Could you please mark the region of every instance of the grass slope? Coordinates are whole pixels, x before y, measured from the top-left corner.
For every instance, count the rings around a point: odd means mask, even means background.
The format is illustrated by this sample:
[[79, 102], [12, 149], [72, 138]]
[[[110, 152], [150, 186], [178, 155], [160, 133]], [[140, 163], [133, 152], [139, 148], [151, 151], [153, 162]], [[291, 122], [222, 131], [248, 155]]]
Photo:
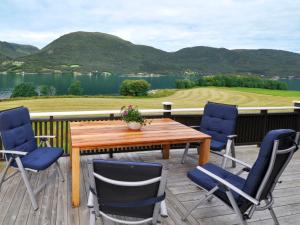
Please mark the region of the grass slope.
[[246, 92], [260, 94], [276, 96], [289, 97], [297, 97], [299, 101], [300, 97], [300, 91], [295, 91], [277, 90], [262, 89], [258, 88], [242, 88], [236, 87], [238, 88], [231, 88], [229, 89], [239, 91]]
[[244, 89], [239, 90], [237, 89], [209, 87], [205, 87], [203, 88], [197, 88], [185, 90], [178, 90], [173, 94], [168, 96], [155, 98], [131, 98], [103, 97], [88, 97], [58, 98], [34, 99], [29, 99], [6, 101], [0, 102], [0, 109], [5, 109], [13, 107], [22, 106], [22, 105], [28, 107], [32, 112], [59, 111], [95, 110], [114, 109], [120, 109], [121, 106], [129, 104], [134, 104], [139, 106], [139, 108], [156, 108], [161, 109], [162, 107], [161, 103], [165, 101], [170, 101], [174, 103], [174, 108], [184, 108], [203, 107], [207, 101], [212, 101], [231, 104], [235, 104], [241, 106], [286, 106], [293, 105], [293, 100], [300, 100], [300, 95], [290, 96], [281, 96], [269, 94], [267, 90], [264, 90], [264, 93], [252, 93], [244, 91]]

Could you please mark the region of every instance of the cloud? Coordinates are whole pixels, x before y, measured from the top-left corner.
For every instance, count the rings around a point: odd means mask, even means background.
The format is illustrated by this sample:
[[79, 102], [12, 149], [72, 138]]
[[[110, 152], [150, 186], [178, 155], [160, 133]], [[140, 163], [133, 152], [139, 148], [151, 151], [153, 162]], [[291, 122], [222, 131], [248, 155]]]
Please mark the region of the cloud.
[[149, 45], [169, 51], [175, 51], [184, 47], [201, 45], [205, 46], [233, 48], [268, 48], [281, 49], [300, 52], [300, 1], [286, 0], [283, 4], [281, 0], [187, 0], [150, 0], [91, 0], [87, 1], [81, 0], [67, 0], [63, 1], [57, 0], [3, 0], [0, 4], [0, 39], [10, 41], [33, 44], [42, 47], [63, 34], [78, 30], [106, 32], [117, 35], [134, 43]]

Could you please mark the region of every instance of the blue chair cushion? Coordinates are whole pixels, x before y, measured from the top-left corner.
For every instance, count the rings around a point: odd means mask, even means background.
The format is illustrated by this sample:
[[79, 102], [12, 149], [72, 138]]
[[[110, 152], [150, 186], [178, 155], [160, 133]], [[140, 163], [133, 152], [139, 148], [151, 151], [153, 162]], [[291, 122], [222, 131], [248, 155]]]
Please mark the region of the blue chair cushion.
[[260, 185], [264, 177], [269, 166], [272, 152], [274, 143], [274, 141], [287, 136], [294, 135], [296, 131], [289, 129], [279, 129], [275, 130], [269, 131], [262, 141], [259, 153], [257, 158], [249, 173], [243, 189], [243, 191], [250, 195], [250, 196], [255, 197], [255, 196]]
[[[203, 166], [203, 168], [204, 168], [212, 173], [222, 178], [235, 186], [240, 189], [242, 189], [245, 183], [244, 179], [225, 170], [213, 164], [209, 163], [208, 163]], [[195, 183], [201, 187], [209, 191], [215, 187], [218, 183], [216, 180], [207, 175], [196, 168], [187, 173], [187, 176]], [[214, 193], [214, 194], [229, 205], [230, 207], [231, 205], [224, 189], [222, 188], [221, 188]], [[239, 195], [233, 192], [233, 195], [236, 200], [238, 200]]]
[[[114, 185], [104, 182], [95, 178], [95, 182], [98, 200], [100, 210], [106, 213], [117, 215], [141, 218], [148, 218], [153, 216], [153, 211], [154, 207], [153, 204], [142, 206], [138, 204], [141, 202], [147, 202], [151, 199], [156, 198], [160, 183], [158, 182], [147, 185], [139, 186], [135, 187]], [[163, 166], [159, 163], [125, 161], [109, 160], [93, 159], [93, 166], [94, 172], [106, 177], [114, 180], [134, 182], [135, 181], [142, 181], [158, 177], [160, 177], [162, 172]], [[125, 207], [120, 207], [121, 205], [128, 205]], [[129, 204], [132, 207], [128, 208]], [[116, 207], [117, 204], [119, 207]]]
[[[35, 150], [22, 157], [21, 160], [24, 167], [25, 168], [33, 169], [38, 171], [43, 170], [47, 168], [52, 165], [55, 161], [57, 161], [59, 157], [63, 155], [63, 149], [59, 148], [47, 147], [43, 147], [45, 148], [38, 148]], [[17, 166], [15, 162], [14, 161], [13, 166]]]
[[8, 150], [23, 151], [30, 152], [36, 149], [37, 146], [30, 120], [30, 117], [28, 109], [24, 107], [17, 108], [8, 110], [0, 112], [0, 130], [4, 147]]
[[220, 151], [224, 149], [225, 149], [226, 145], [226, 143], [220, 142], [215, 140], [211, 140], [211, 142], [210, 149], [214, 151]]
[[211, 136], [213, 140], [224, 143], [226, 144], [227, 140], [227, 136], [235, 133], [236, 123], [238, 112], [237, 107], [233, 105], [229, 105], [209, 102], [205, 106], [200, 126], [200, 131]]

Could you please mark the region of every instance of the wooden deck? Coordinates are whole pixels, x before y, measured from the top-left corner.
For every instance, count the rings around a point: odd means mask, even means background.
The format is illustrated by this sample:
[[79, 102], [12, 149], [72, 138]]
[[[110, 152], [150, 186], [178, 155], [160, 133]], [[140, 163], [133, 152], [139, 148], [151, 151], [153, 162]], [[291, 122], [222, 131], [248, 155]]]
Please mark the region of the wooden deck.
[[[70, 177], [69, 158], [65, 157], [60, 159], [66, 181], [62, 184], [57, 178], [45, 189], [39, 193], [38, 198], [39, 210], [33, 212], [28, 195], [26, 194], [25, 187], [19, 175], [4, 184], [0, 193], [0, 224], [7, 225], [48, 225], [52, 224], [61, 225], [87, 225], [89, 216], [88, 208], [86, 207], [88, 188], [87, 158], [107, 158], [107, 155], [81, 156], [81, 207], [73, 209], [71, 206], [70, 192], [71, 188]], [[186, 176], [186, 172], [197, 164], [197, 158], [188, 158], [184, 165], [180, 164], [180, 157], [184, 150], [171, 150], [171, 158], [168, 160], [162, 160], [160, 151], [132, 153], [119, 153], [114, 155], [114, 159], [135, 160], [133, 161], [162, 162], [168, 164], [169, 168], [167, 191], [167, 203], [169, 218], [163, 219], [163, 223], [167, 225], [182, 225], [186, 224], [195, 225], [214, 225], [212, 224], [228, 225], [236, 224], [236, 218], [232, 211], [226, 207], [219, 201], [215, 198], [211, 202], [197, 208], [188, 219], [186, 223], [181, 221], [181, 216], [186, 210], [197, 202], [197, 200], [203, 196], [204, 192], [197, 188]], [[282, 183], [278, 184], [274, 193], [275, 201], [274, 209], [282, 225], [300, 224], [300, 153], [297, 152], [289, 166], [286, 170], [281, 179]], [[251, 146], [237, 148], [237, 157], [251, 164], [255, 160], [258, 148]], [[263, 225], [274, 224], [267, 210], [262, 212], [256, 212], [249, 224]], [[31, 183], [36, 186], [46, 180], [53, 168], [51, 168], [46, 171], [30, 176]], [[113, 223], [106, 221], [98, 220], [97, 224], [112, 225]], [[217, 156], [211, 156], [211, 162], [218, 162]]]

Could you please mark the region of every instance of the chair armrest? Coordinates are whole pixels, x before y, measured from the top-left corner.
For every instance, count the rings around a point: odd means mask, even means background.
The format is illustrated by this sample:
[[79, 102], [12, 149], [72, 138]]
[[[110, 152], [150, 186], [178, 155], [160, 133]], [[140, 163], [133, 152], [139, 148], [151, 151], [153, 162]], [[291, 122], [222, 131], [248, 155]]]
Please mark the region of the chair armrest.
[[225, 154], [222, 154], [224, 155], [220, 155], [222, 156], [238, 163], [250, 169], [252, 168], [252, 166], [240, 160]]
[[0, 150], [0, 153], [9, 154], [18, 155], [22, 155], [23, 156], [28, 154], [28, 152], [19, 151], [9, 150]]
[[253, 204], [258, 205], [259, 203], [259, 201], [249, 195], [238, 188], [222, 178], [218, 176], [203, 168], [204, 167], [197, 166], [197, 169], [209, 176], [217, 181], [221, 184], [225, 186], [229, 189], [233, 191], [242, 196], [253, 203]]
[[40, 136], [35, 136], [35, 138], [46, 138], [44, 139], [52, 138], [56, 138], [56, 136], [52, 135], [42, 135]]
[[228, 135], [227, 138], [229, 139], [233, 139], [237, 137], [237, 135], [235, 134], [233, 135]]

